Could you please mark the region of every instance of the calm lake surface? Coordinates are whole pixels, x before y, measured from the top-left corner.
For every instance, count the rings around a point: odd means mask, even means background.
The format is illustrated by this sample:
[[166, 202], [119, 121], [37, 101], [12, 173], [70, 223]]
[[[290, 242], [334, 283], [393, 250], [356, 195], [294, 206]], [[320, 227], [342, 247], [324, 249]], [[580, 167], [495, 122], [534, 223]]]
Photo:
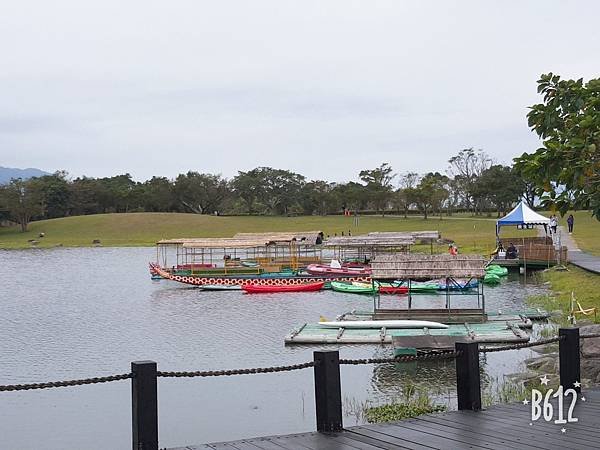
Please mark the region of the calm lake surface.
[[[284, 346], [283, 337], [303, 322], [317, 322], [320, 315], [332, 318], [351, 309], [369, 309], [373, 303], [369, 297], [330, 292], [295, 294], [245, 295], [240, 292], [206, 292], [165, 281], [151, 282], [146, 265], [156, 255], [152, 248], [102, 248], [48, 250], [0, 251], [1, 282], [0, 301], [0, 384], [28, 383], [100, 376], [130, 372], [130, 361], [150, 359], [158, 362], [159, 370], [205, 370], [280, 365], [310, 361], [316, 346]], [[293, 372], [228, 377], [159, 380], [159, 435], [161, 448], [266, 435], [311, 431], [315, 428], [312, 368]], [[0, 449], [128, 449], [131, 445], [130, 381], [34, 391], [0, 393]], [[353, 412], [362, 403], [380, 404], [397, 398], [408, 383], [428, 388], [438, 400], [454, 404], [454, 362], [438, 362], [413, 365], [342, 366], [342, 384], [347, 426], [361, 421]], [[525, 297], [542, 289], [531, 284], [524, 285], [517, 276], [495, 288], [486, 288], [487, 310], [522, 308]], [[486, 372], [493, 380], [519, 370], [523, 359], [532, 356], [529, 350], [488, 354], [484, 363]], [[341, 358], [392, 356], [391, 346], [340, 346]], [[444, 305], [443, 296], [421, 296], [415, 305]], [[456, 302], [465, 307], [465, 298]]]

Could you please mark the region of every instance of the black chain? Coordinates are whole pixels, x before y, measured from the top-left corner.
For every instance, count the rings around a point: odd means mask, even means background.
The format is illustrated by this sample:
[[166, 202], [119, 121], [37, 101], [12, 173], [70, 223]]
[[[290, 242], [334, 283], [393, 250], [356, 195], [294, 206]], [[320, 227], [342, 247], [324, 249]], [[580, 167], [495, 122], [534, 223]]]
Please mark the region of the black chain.
[[315, 366], [315, 361], [308, 362], [299, 364], [284, 366], [258, 368], [238, 369], [225, 370], [203, 371], [186, 371], [174, 372], [176, 371], [169, 372], [157, 371], [157, 377], [208, 377], [225, 376], [240, 375], [264, 373], [269, 373], [291, 371], [303, 369]]
[[545, 339], [532, 342], [513, 344], [504, 346], [490, 347], [484, 347], [480, 348], [480, 352], [484, 353], [497, 352], [509, 350], [513, 350], [538, 346], [545, 345], [556, 342], [560, 341], [563, 337], [555, 337], [551, 338]]
[[430, 360], [441, 359], [448, 359], [455, 358], [460, 355], [460, 352], [454, 351], [445, 351], [441, 352], [433, 352], [416, 355], [408, 355], [391, 358], [378, 358], [356, 359], [340, 359], [339, 364], [353, 365], [370, 364], [393, 363], [406, 362]]
[[579, 335], [580, 339], [591, 338], [598, 338], [600, 337], [600, 333], [595, 333], [597, 334], [593, 334]]
[[37, 383], [27, 384], [5, 385], [0, 385], [0, 392], [5, 391], [16, 391], [40, 389], [73, 386], [102, 383], [117, 381], [128, 379], [133, 377], [132, 373], [101, 377], [97, 377], [84, 379]]

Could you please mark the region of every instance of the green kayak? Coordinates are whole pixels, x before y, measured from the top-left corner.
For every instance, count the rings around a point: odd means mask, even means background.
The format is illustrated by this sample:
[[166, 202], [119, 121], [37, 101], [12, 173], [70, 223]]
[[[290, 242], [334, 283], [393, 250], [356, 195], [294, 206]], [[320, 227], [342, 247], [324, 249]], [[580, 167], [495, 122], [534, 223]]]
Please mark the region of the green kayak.
[[440, 288], [438, 283], [426, 282], [411, 282], [410, 285], [410, 291], [413, 292], [423, 292], [436, 291]]
[[334, 291], [347, 293], [364, 294], [373, 294], [377, 290], [371, 284], [367, 283], [349, 283], [345, 282], [331, 281], [331, 287]]
[[483, 282], [485, 284], [492, 285], [499, 284], [500, 282], [500, 276], [497, 275], [493, 273], [487, 273], [484, 277]]
[[508, 268], [497, 265], [490, 265], [484, 270], [486, 270], [486, 274], [491, 274], [489, 273], [499, 276], [504, 276], [508, 275]]

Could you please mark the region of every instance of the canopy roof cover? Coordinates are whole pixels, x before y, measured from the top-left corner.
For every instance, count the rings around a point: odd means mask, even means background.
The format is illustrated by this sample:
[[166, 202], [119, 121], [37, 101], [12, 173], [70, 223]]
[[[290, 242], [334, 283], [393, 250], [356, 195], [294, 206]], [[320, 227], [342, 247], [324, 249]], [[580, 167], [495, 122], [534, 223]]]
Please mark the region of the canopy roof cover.
[[501, 226], [512, 225], [544, 225], [545, 227], [550, 223], [550, 219], [534, 211], [522, 200], [514, 209], [505, 216], [497, 221], [496, 228], [498, 233]]

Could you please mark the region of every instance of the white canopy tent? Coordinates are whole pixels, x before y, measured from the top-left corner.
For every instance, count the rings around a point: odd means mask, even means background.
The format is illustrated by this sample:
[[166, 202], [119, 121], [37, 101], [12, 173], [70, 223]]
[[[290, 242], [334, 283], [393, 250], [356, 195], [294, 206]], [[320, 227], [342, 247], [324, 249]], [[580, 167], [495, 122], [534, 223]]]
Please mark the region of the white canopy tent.
[[527, 225], [543, 225], [546, 232], [550, 219], [534, 211], [522, 200], [514, 209], [505, 216], [497, 221], [496, 226], [496, 234], [498, 237], [501, 226], [514, 225], [512, 226]]

